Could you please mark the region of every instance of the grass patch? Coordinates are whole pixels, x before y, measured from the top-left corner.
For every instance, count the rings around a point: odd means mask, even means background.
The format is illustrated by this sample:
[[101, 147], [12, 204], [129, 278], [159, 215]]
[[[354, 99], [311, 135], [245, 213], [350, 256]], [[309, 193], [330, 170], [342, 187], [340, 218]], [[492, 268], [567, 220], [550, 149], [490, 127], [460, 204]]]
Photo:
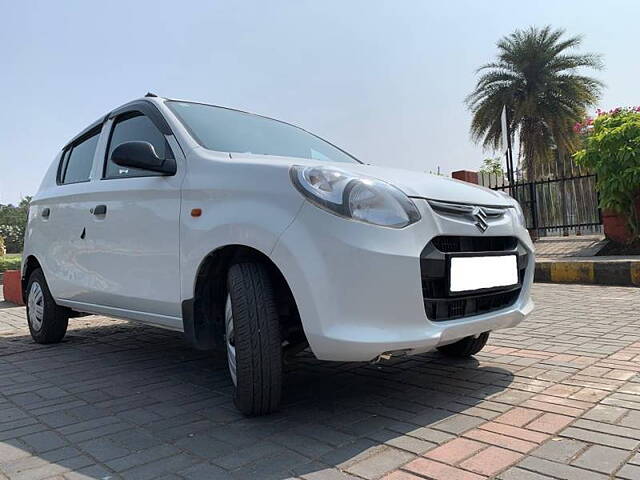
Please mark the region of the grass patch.
[[7, 255], [0, 257], [0, 273], [9, 270], [19, 270], [21, 263], [21, 254], [7, 254]]

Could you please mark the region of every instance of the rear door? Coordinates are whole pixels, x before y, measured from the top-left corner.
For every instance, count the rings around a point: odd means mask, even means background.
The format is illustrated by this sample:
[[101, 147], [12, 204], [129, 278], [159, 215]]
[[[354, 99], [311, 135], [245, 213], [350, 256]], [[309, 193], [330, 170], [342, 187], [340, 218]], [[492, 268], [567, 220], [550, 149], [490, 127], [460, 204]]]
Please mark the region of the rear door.
[[45, 252], [39, 256], [52, 293], [56, 299], [76, 300], [81, 297], [88, 287], [91, 280], [87, 276], [87, 272], [78, 261], [78, 254], [83, 248], [84, 239], [83, 235], [91, 190], [91, 174], [100, 138], [102, 123], [82, 134], [64, 149], [59, 161], [55, 187], [44, 192], [38, 200], [38, 207], [37, 229], [43, 238], [37, 242]]
[[[108, 139], [97, 174], [100, 178], [92, 183], [91, 206], [85, 213], [86, 222], [85, 247], [77, 261], [81, 269], [90, 273], [94, 279], [93, 289], [86, 289], [79, 301], [99, 307], [102, 312], [148, 321], [172, 328], [181, 328], [179, 265], [179, 234], [180, 188], [185, 168], [182, 152], [168, 126], [155, 106], [141, 102], [113, 113], [105, 126]], [[145, 141], [151, 143], [160, 157], [176, 158], [177, 172], [174, 176], [165, 176], [154, 172], [121, 167], [112, 162], [111, 154], [118, 145], [129, 141]]]

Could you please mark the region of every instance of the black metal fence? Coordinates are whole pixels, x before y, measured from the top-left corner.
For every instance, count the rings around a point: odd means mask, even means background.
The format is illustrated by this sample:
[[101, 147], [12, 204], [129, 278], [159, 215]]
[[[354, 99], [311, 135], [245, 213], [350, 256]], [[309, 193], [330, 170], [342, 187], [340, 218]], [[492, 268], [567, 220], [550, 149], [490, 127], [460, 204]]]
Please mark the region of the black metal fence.
[[578, 234], [598, 233], [602, 231], [602, 223], [601, 212], [598, 206], [598, 196], [596, 190], [596, 175], [579, 175], [569, 177], [528, 182], [519, 182], [509, 185], [504, 178], [494, 177], [487, 182], [487, 177], [483, 179], [486, 186], [495, 190], [505, 191], [518, 200], [526, 217], [527, 227], [537, 231], [538, 236]]

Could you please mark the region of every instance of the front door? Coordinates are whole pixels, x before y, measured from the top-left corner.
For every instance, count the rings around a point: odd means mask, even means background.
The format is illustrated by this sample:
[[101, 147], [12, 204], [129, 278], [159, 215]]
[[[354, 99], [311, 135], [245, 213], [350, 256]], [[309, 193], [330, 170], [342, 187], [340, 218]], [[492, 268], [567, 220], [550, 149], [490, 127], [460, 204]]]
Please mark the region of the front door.
[[[181, 326], [179, 260], [179, 234], [180, 188], [185, 166], [181, 151], [174, 137], [163, 132], [151, 118], [141, 111], [136, 110], [122, 113], [109, 121], [106, 127], [110, 130], [100, 180], [93, 182], [90, 208], [86, 213], [84, 246], [76, 259], [91, 276], [93, 284], [85, 292], [81, 302], [96, 306], [98, 311], [146, 321], [178, 330]], [[145, 141], [151, 143], [160, 157], [174, 156], [178, 167], [175, 176], [165, 176], [154, 172], [120, 167], [111, 161], [111, 154], [118, 145], [130, 141]]]

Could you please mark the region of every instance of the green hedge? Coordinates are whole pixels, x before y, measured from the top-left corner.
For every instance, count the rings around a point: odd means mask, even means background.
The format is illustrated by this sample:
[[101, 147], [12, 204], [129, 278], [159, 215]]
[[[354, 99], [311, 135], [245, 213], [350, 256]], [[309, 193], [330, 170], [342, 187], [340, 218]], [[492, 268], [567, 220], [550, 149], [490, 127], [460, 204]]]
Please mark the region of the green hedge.
[[640, 210], [636, 205], [640, 188], [640, 106], [631, 108], [617, 108], [609, 112], [598, 111], [598, 116], [594, 119], [588, 119], [573, 128], [584, 135], [585, 148], [575, 153], [574, 157], [579, 165], [584, 166], [597, 175], [596, 187], [599, 193], [600, 207], [612, 210], [626, 217], [631, 232], [635, 240], [640, 240]]
[[21, 263], [21, 254], [8, 254], [0, 257], [0, 272], [3, 272], [7, 270], [19, 270]]
[[17, 206], [10, 204], [0, 204], [0, 236], [4, 238], [5, 247], [8, 253], [17, 253], [23, 251], [23, 244], [24, 232], [26, 227], [29, 207], [31, 197], [24, 197]]

